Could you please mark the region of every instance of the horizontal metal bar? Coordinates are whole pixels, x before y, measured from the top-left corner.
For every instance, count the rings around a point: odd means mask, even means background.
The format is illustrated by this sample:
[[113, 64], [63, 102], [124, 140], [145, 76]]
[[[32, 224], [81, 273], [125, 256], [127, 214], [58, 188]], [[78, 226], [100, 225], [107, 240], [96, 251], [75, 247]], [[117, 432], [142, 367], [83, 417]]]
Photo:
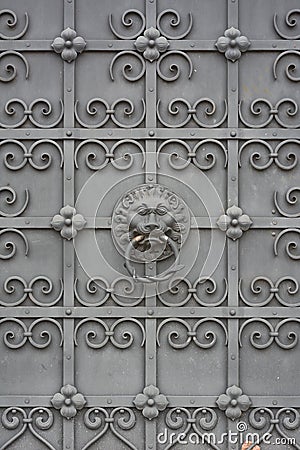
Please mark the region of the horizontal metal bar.
[[241, 306], [234, 308], [221, 306], [217, 307], [213, 306], [201, 307], [196, 306], [184, 307], [171, 306], [170, 308], [161, 306], [150, 309], [142, 306], [137, 306], [133, 307], [129, 306], [123, 307], [118, 306], [86, 307], [80, 307], [68, 308], [56, 306], [48, 307], [43, 307], [28, 306], [8, 307], [0, 307], [0, 317], [18, 317], [29, 318], [48, 317], [73, 319], [90, 317], [113, 318], [117, 318], [121, 317], [128, 318], [134, 317], [143, 319], [144, 318], [166, 318], [183, 317], [192, 319], [202, 317], [230, 319], [260, 317], [277, 319], [282, 318], [296, 317], [297, 310], [293, 307], [247, 307]]
[[[39, 407], [52, 407], [51, 402], [52, 396], [22, 395], [10, 395], [0, 396], [0, 408], [15, 407], [28, 408]], [[169, 402], [168, 408], [179, 407], [191, 408], [206, 407], [217, 408], [216, 401], [219, 394], [213, 395], [203, 395], [191, 396], [187, 395], [177, 396], [170, 395], [166, 392], [164, 392]], [[135, 395], [127, 395], [85, 396], [87, 402], [86, 407], [102, 407], [106, 408], [117, 407], [134, 407], [133, 401], [135, 397]], [[252, 408], [259, 407], [277, 408], [284, 407], [300, 407], [300, 396], [271, 396], [251, 396]]]
[[[222, 140], [226, 139], [235, 140], [261, 139], [266, 140], [299, 139], [299, 129], [271, 128], [258, 129], [242, 128], [217, 128], [211, 129], [210, 128], [157, 128], [153, 129], [143, 128], [130, 128], [132, 129], [114, 128], [87, 129], [81, 128], [56, 128], [50, 129], [28, 128], [8, 129], [0, 128], [0, 139], [10, 139], [29, 140], [38, 139], [71, 140], [98, 139], [105, 140], [132, 139], [143, 140], [147, 139], [151, 140], [162, 139], [204, 139], [209, 138]], [[148, 134], [154, 130], [154, 136]]]
[[[51, 47], [53, 40], [56, 36], [51, 40], [1, 40], [0, 51], [14, 50], [17, 51], [53, 51]], [[134, 44], [135, 40], [128, 39], [124, 40], [109, 39], [103, 40], [87, 40], [87, 45], [84, 52], [117, 51], [135, 50]], [[169, 51], [184, 51], [199, 52], [204, 51], [217, 52], [216, 44], [216, 40], [179, 40], [173, 39], [175, 40], [169, 40]], [[251, 40], [251, 45], [248, 50], [252, 52], [261, 51], [281, 51], [293, 49], [300, 49], [300, 40], [289, 40], [275, 39], [273, 40]]]

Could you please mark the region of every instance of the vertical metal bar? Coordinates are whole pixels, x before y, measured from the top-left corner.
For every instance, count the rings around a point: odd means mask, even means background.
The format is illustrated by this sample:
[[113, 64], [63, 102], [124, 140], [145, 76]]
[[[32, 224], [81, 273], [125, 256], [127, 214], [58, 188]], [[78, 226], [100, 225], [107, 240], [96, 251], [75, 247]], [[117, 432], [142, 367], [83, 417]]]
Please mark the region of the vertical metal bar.
[[[157, 183], [156, 164], [156, 141], [155, 137], [156, 129], [156, 103], [157, 99], [156, 70], [156, 62], [151, 63], [147, 61], [145, 84], [146, 114], [146, 126], [149, 138], [146, 142], [145, 183]], [[152, 308], [156, 306], [156, 298], [155, 285], [151, 284], [146, 287], [146, 306], [148, 309], [149, 318], [146, 319], [146, 335], [145, 358], [145, 386], [152, 384], [157, 386], [157, 370], [156, 347], [156, 319], [152, 317], [154, 309]], [[156, 449], [156, 422], [147, 420], [145, 426], [145, 449]], [[146, 28], [152, 27], [156, 27], [156, 0], [146, 0], [146, 5], [145, 9], [146, 13]], [[156, 263], [145, 264], [145, 271], [146, 275], [156, 275]]]
[[[227, 207], [238, 204], [238, 140], [234, 139], [237, 134], [237, 129], [239, 124], [238, 111], [239, 83], [239, 61], [233, 63], [228, 60], [227, 65], [227, 86], [228, 108], [228, 127], [231, 129], [230, 134], [232, 138], [228, 142], [227, 203]], [[228, 306], [231, 308], [230, 313], [231, 317], [228, 321], [228, 365], [227, 380], [228, 386], [239, 385], [239, 351], [238, 340], [239, 320], [234, 318], [238, 304], [238, 284], [239, 268], [238, 264], [239, 256], [239, 242], [228, 239], [227, 247], [228, 255]], [[232, 27], [238, 28], [239, 17], [238, 0], [228, 0], [228, 28]], [[236, 425], [229, 418], [227, 424], [229, 432], [237, 433]], [[228, 448], [232, 450], [239, 448], [239, 444], [228, 443]]]
[[[63, 366], [63, 384], [74, 384], [74, 344], [73, 340], [74, 326], [74, 321], [70, 318], [74, 304], [74, 295], [73, 291], [74, 279], [74, 254], [73, 241], [64, 240], [63, 244], [64, 248], [63, 268], [64, 274], [64, 304], [66, 316], [69, 318], [64, 319], [64, 343]], [[72, 132], [67, 128], [73, 128], [74, 124], [74, 93], [75, 85], [74, 81], [75, 71], [75, 62], [70, 63], [64, 62], [64, 126], [67, 136], [72, 137]], [[74, 150], [74, 140], [64, 140], [64, 205], [68, 205], [74, 206], [74, 164], [73, 160]], [[63, 449], [74, 449], [74, 424], [73, 420], [64, 420], [63, 425]], [[64, 28], [74, 28], [75, 16], [75, 0], [64, 0]]]

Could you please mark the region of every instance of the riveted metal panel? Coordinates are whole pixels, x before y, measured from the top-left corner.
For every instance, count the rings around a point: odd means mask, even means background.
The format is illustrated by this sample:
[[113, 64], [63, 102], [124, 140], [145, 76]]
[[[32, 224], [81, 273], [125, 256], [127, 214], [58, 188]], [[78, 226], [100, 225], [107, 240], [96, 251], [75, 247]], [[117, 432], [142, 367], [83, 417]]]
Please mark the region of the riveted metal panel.
[[266, 449], [300, 448], [299, 331], [299, 236], [300, 232], [299, 191], [299, 69], [300, 33], [298, 0], [109, 0], [2, 0], [0, 15], [0, 397], [0, 449], [52, 449], [205, 449], [236, 450], [247, 440]]

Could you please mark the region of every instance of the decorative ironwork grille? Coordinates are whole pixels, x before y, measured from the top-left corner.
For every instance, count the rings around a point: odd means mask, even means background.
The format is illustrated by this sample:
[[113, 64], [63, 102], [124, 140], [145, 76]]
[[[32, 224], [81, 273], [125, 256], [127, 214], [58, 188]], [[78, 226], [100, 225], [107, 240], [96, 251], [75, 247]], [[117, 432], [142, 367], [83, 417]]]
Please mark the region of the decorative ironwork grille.
[[245, 0], [135, 0], [119, 2], [115, 0], [2, 0], [0, 15], [0, 171], [0, 361], [0, 449], [150, 449], [189, 448], [239, 449], [244, 440], [257, 438], [263, 449], [300, 448], [299, 437], [299, 258], [300, 213], [299, 208], [299, 70], [296, 64], [300, 54], [299, 0]]

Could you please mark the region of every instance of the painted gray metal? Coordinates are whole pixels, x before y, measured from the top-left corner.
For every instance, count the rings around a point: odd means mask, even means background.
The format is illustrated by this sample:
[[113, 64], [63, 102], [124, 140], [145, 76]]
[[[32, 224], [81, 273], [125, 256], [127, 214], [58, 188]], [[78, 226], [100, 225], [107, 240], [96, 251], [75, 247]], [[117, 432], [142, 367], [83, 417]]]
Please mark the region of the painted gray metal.
[[299, 68], [299, 0], [144, 0], [63, 0], [2, 0], [0, 15], [0, 262], [0, 449], [151, 449], [188, 448], [239, 449], [250, 433], [258, 433], [261, 449], [300, 449], [299, 332], [299, 246], [300, 223], [299, 200]]

